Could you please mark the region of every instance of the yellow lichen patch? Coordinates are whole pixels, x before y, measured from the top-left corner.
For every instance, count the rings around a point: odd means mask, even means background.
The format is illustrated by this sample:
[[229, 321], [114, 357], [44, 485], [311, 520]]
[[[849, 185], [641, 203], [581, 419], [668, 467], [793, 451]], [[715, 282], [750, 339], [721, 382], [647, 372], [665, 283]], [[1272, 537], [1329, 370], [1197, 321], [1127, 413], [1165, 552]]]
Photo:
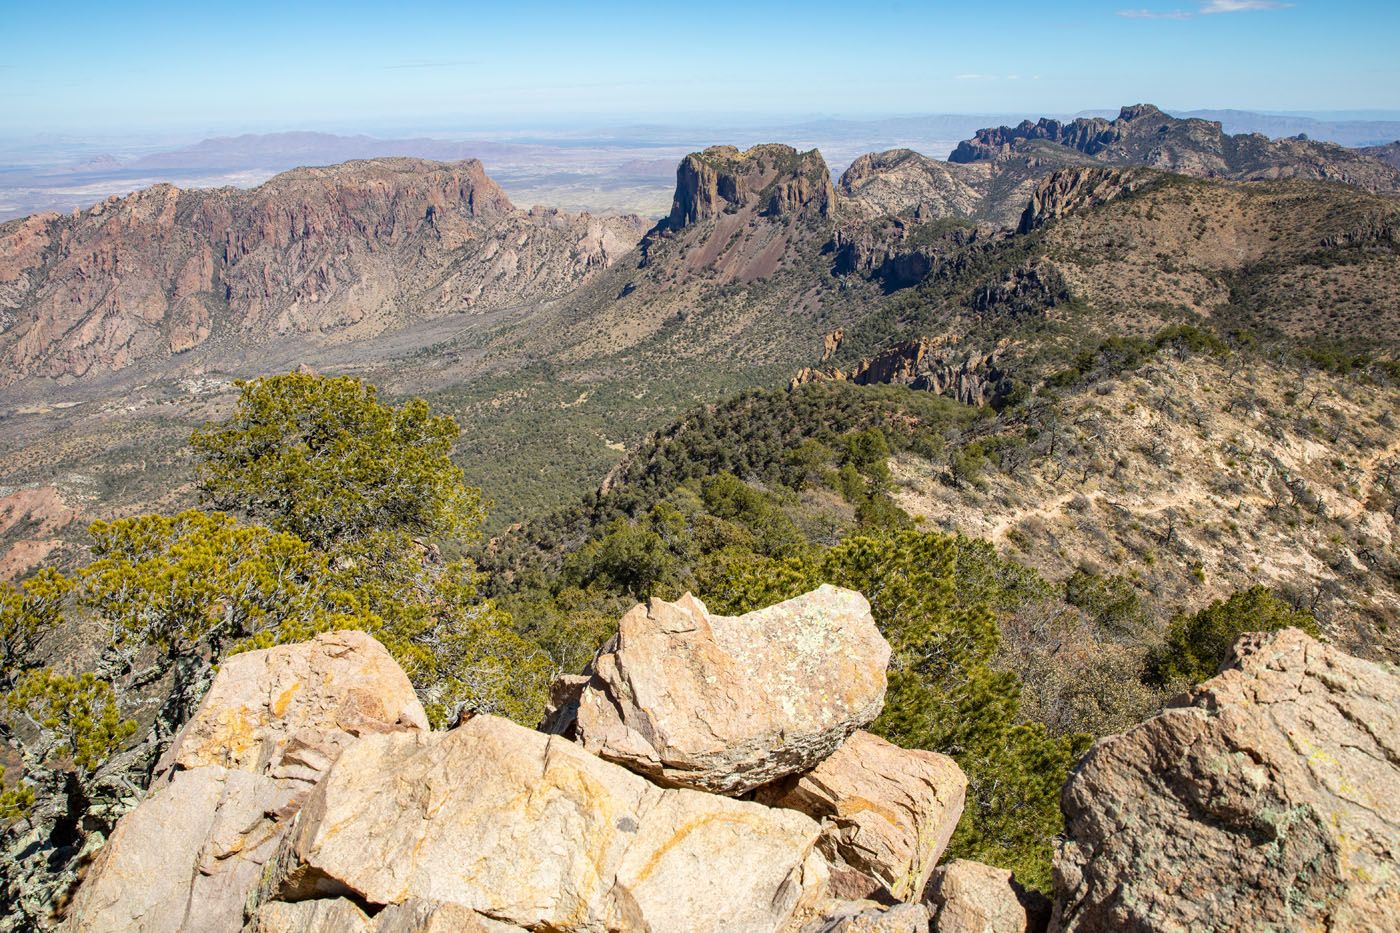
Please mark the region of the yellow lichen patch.
[[247, 709], [240, 707], [221, 711], [214, 726], [205, 740], [199, 744], [195, 754], [205, 762], [236, 766], [241, 760], [243, 753], [257, 744], [254, 725], [250, 722]]
[[636, 874], [632, 882], [633, 887], [644, 883], [657, 869], [668, 853], [680, 845], [695, 832], [703, 827], [722, 822], [731, 823], [741, 828], [751, 828], [761, 835], [771, 827], [762, 820], [746, 814], [734, 813], [709, 813], [682, 824], [668, 840], [649, 856], [646, 862]]
[[279, 718], [284, 716], [293, 696], [301, 689], [301, 685], [299, 681], [294, 683], [280, 694], [271, 705], [271, 711], [273, 715]]
[[892, 825], [900, 825], [899, 815], [892, 809], [865, 798], [855, 796], [839, 800], [838, 815], [847, 818], [863, 812], [872, 812]]

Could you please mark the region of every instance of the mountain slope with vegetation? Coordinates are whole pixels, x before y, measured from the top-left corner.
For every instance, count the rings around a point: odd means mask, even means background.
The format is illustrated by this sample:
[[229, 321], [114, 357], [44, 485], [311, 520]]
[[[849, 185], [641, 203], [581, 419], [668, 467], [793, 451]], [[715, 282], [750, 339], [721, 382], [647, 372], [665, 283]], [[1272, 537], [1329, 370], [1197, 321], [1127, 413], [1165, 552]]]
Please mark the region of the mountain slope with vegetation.
[[[1092, 740], [1130, 727], [1217, 670], [1243, 631], [1300, 628], [1367, 658], [1400, 659], [1396, 407], [1400, 400], [1400, 200], [1330, 180], [1200, 178], [1140, 165], [1153, 113], [1137, 107], [1115, 123], [1058, 125], [973, 142], [1010, 151], [955, 168], [903, 153], [870, 156], [834, 185], [821, 154], [779, 146], [709, 148], [681, 163], [672, 213], [643, 236], [634, 222], [515, 211], [475, 164], [378, 163], [296, 172], [264, 186], [324, 207], [228, 214], [217, 272], [227, 300], [192, 347], [175, 352], [169, 325], [211, 294], [177, 287], [216, 207], [268, 195], [153, 189], [109, 209], [6, 226], [13, 296], [75, 294], [108, 309], [34, 358], [74, 365], [59, 382], [34, 370], [6, 390], [0, 537], [18, 582], [0, 584], [3, 907], [16, 927], [51, 924], [86, 859], [139, 798], [224, 657], [337, 629], [367, 630], [386, 646], [437, 727], [485, 712], [538, 723], [556, 675], [577, 675], [637, 601], [697, 593], [714, 612], [741, 614], [831, 583], [862, 591], [893, 651], [885, 710], [870, 728], [903, 746], [946, 753], [968, 777], [968, 802], [948, 852], [1014, 870], [1023, 883], [1047, 890], [1065, 777]], [[1243, 147], [1190, 123], [1163, 138], [1229, 160]], [[358, 317], [382, 272], [399, 284], [389, 318]], [[156, 282], [146, 314], [101, 282]], [[103, 272], [93, 293], [63, 289], [68, 263]], [[12, 314], [3, 321], [8, 349], [44, 343]], [[1297, 146], [1248, 150], [1289, 176]], [[608, 245], [633, 228], [636, 248]]]

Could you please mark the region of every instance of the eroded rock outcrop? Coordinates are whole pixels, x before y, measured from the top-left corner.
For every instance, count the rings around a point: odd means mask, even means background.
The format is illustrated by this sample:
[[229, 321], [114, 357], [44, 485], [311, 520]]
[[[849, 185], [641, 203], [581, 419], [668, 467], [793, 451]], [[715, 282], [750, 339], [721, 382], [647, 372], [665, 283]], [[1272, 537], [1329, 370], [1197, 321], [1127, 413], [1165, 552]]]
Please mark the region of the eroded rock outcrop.
[[858, 730], [832, 755], [810, 772], [760, 789], [754, 798], [768, 805], [799, 810], [823, 823], [819, 847], [836, 870], [847, 869], [870, 877], [899, 901], [917, 901], [956, 828], [963, 809], [968, 780], [952, 759], [933, 752], [903, 749], [869, 733]]
[[890, 647], [875, 627], [866, 599], [852, 591], [824, 585], [811, 593], [738, 617], [711, 615], [701, 602], [688, 594], [674, 603], [654, 599], [623, 616], [618, 633], [595, 657], [576, 701], [558, 704], [574, 714], [557, 716], [546, 727], [575, 737], [586, 749], [667, 785], [735, 795], [817, 766], [853, 732], [873, 720], [883, 706]]
[[814, 849], [819, 826], [801, 814], [692, 791], [663, 789], [556, 736], [548, 736], [495, 717], [480, 716], [447, 733], [371, 736], [349, 747], [305, 805], [264, 886], [262, 899], [296, 900], [350, 894], [359, 904], [394, 905], [416, 898], [452, 904], [531, 929], [628, 930], [776, 930], [825, 893], [825, 867]]
[[1293, 630], [1242, 638], [1224, 672], [1185, 695], [1175, 706], [1123, 734], [1101, 740], [1087, 755], [1062, 792], [1067, 834], [1055, 857], [1055, 928], [1060, 930], [1273, 929], [1373, 930], [1393, 928], [1400, 911], [1400, 693], [1400, 677], [1377, 665], [1351, 657]]
[[837, 228], [829, 250], [834, 254], [833, 271], [839, 275], [855, 275], [878, 280], [886, 291], [892, 291], [909, 287], [925, 280], [955, 274], [967, 260], [965, 248], [973, 244], [987, 245], [1008, 234], [987, 225], [974, 226], [941, 222], [924, 222], [891, 217], [880, 220], [846, 223]]
[[807, 213], [824, 218], [830, 213], [834, 199], [834, 191], [825, 161], [816, 150], [801, 152], [783, 144], [764, 144], [742, 151], [733, 146], [716, 146], [686, 156], [679, 165], [673, 206], [665, 225], [673, 231], [715, 217], [723, 212], [752, 207], [770, 216], [781, 217]]
[[989, 353], [958, 349], [958, 340], [945, 337], [910, 339], [848, 367], [804, 368], [798, 371], [790, 382], [790, 388], [821, 381], [849, 381], [858, 385], [896, 384], [953, 398], [964, 404], [981, 407], [998, 402], [1010, 388], [1009, 374], [1000, 365], [1000, 348]]
[[65, 928], [75, 931], [237, 930], [243, 923], [244, 904], [315, 782], [355, 738], [370, 734], [423, 732], [428, 722], [406, 676], [381, 645], [363, 632], [343, 631], [320, 635], [308, 642], [240, 654], [225, 660], [201, 707], [162, 760], [149, 797], [121, 819], [99, 853], [69, 911]]
[[1053, 220], [1072, 212], [1096, 207], [1137, 190], [1152, 182], [1161, 181], [1163, 177], [1154, 173], [1131, 169], [1088, 167], [1072, 167], [1058, 170], [1045, 177], [1036, 187], [1021, 219], [1018, 232], [1026, 234]]

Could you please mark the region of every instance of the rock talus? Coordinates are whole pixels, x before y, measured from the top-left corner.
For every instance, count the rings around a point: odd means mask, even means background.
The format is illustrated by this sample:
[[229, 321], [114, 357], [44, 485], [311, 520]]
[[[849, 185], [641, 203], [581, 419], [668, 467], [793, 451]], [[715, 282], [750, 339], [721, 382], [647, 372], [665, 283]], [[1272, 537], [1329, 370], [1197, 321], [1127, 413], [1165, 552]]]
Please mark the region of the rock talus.
[[370, 736], [349, 747], [307, 802], [266, 878], [260, 898], [292, 901], [348, 895], [361, 904], [393, 906], [415, 898], [457, 906], [530, 929], [779, 931], [798, 910], [825, 894], [825, 870], [814, 850], [819, 826], [802, 814], [685, 790], [663, 789], [556, 736], [547, 736], [495, 717], [479, 716], [449, 733]]
[[1055, 855], [1055, 929], [1071, 931], [1201, 929], [1394, 930], [1400, 909], [1400, 677], [1378, 665], [1353, 658], [1291, 629], [1242, 639], [1226, 669], [1147, 722], [1097, 743], [1068, 781], [1062, 795], [1067, 837]]

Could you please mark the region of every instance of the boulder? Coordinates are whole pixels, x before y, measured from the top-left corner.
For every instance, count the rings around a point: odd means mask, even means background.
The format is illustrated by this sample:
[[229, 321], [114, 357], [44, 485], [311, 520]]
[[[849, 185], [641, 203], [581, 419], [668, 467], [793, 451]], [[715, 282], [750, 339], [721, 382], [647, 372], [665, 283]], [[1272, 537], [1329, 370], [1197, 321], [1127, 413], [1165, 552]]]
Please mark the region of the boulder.
[[1010, 871], [962, 859], [937, 867], [925, 895], [925, 902], [932, 916], [934, 933], [1039, 933], [1045, 929], [1050, 913], [1050, 904], [1043, 896], [1027, 891], [1015, 882]]
[[375, 732], [428, 729], [426, 715], [406, 675], [385, 649], [367, 633], [346, 630], [322, 634], [309, 641], [238, 654], [223, 660], [217, 677], [193, 718], [185, 725], [157, 767], [157, 773], [214, 765], [314, 783], [354, 737]]
[[212, 766], [176, 773], [173, 779], [121, 819], [95, 859], [69, 910], [65, 928], [74, 931], [159, 933], [189, 930], [237, 930], [242, 926], [245, 897], [256, 887], [264, 864], [274, 855], [302, 788], [263, 775]]
[[929, 912], [923, 904], [911, 903], [891, 905], [883, 905], [867, 901], [854, 901], [832, 906], [818, 919], [803, 926], [802, 933], [929, 933]]
[[903, 749], [867, 732], [857, 731], [832, 755], [807, 774], [789, 778], [758, 790], [755, 799], [768, 805], [798, 810], [822, 822], [819, 848], [836, 869], [846, 867], [876, 880], [898, 901], [917, 901], [958, 823], [964, 804], [968, 780], [953, 760], [935, 752]]
[[1087, 754], [1062, 791], [1067, 836], [1055, 855], [1055, 927], [1062, 930], [1276, 929], [1393, 930], [1400, 914], [1400, 677], [1381, 666], [1351, 657], [1291, 629], [1242, 638], [1222, 673], [1184, 695], [1170, 708], [1128, 732], [1101, 740]]
[[302, 803], [317, 780], [357, 735], [426, 730], [426, 717], [404, 673], [376, 640], [359, 631], [326, 632], [309, 642], [244, 653], [226, 659], [200, 707], [162, 759], [149, 794], [137, 808], [123, 816], [96, 857], [68, 912], [67, 929], [78, 931], [240, 929], [245, 903]]
[[673, 603], [657, 600], [635, 607], [621, 619], [618, 633], [591, 662], [587, 686], [573, 688], [578, 700], [556, 695], [555, 706], [573, 713], [546, 724], [551, 730], [571, 734], [587, 749], [667, 786], [685, 787], [734, 796], [818, 765], [857, 729], [873, 720], [883, 706], [890, 647], [875, 627], [867, 601], [859, 593], [826, 585], [810, 593], [739, 617], [714, 616], [690, 593]]
[[448, 733], [371, 735], [349, 747], [307, 801], [263, 883], [260, 900], [348, 896], [365, 905], [389, 906], [417, 898], [466, 908], [530, 929], [615, 929], [773, 931], [825, 895], [826, 868], [814, 847], [820, 828], [803, 814], [686, 790], [663, 789], [556, 736], [543, 735], [494, 716], [478, 716]]

